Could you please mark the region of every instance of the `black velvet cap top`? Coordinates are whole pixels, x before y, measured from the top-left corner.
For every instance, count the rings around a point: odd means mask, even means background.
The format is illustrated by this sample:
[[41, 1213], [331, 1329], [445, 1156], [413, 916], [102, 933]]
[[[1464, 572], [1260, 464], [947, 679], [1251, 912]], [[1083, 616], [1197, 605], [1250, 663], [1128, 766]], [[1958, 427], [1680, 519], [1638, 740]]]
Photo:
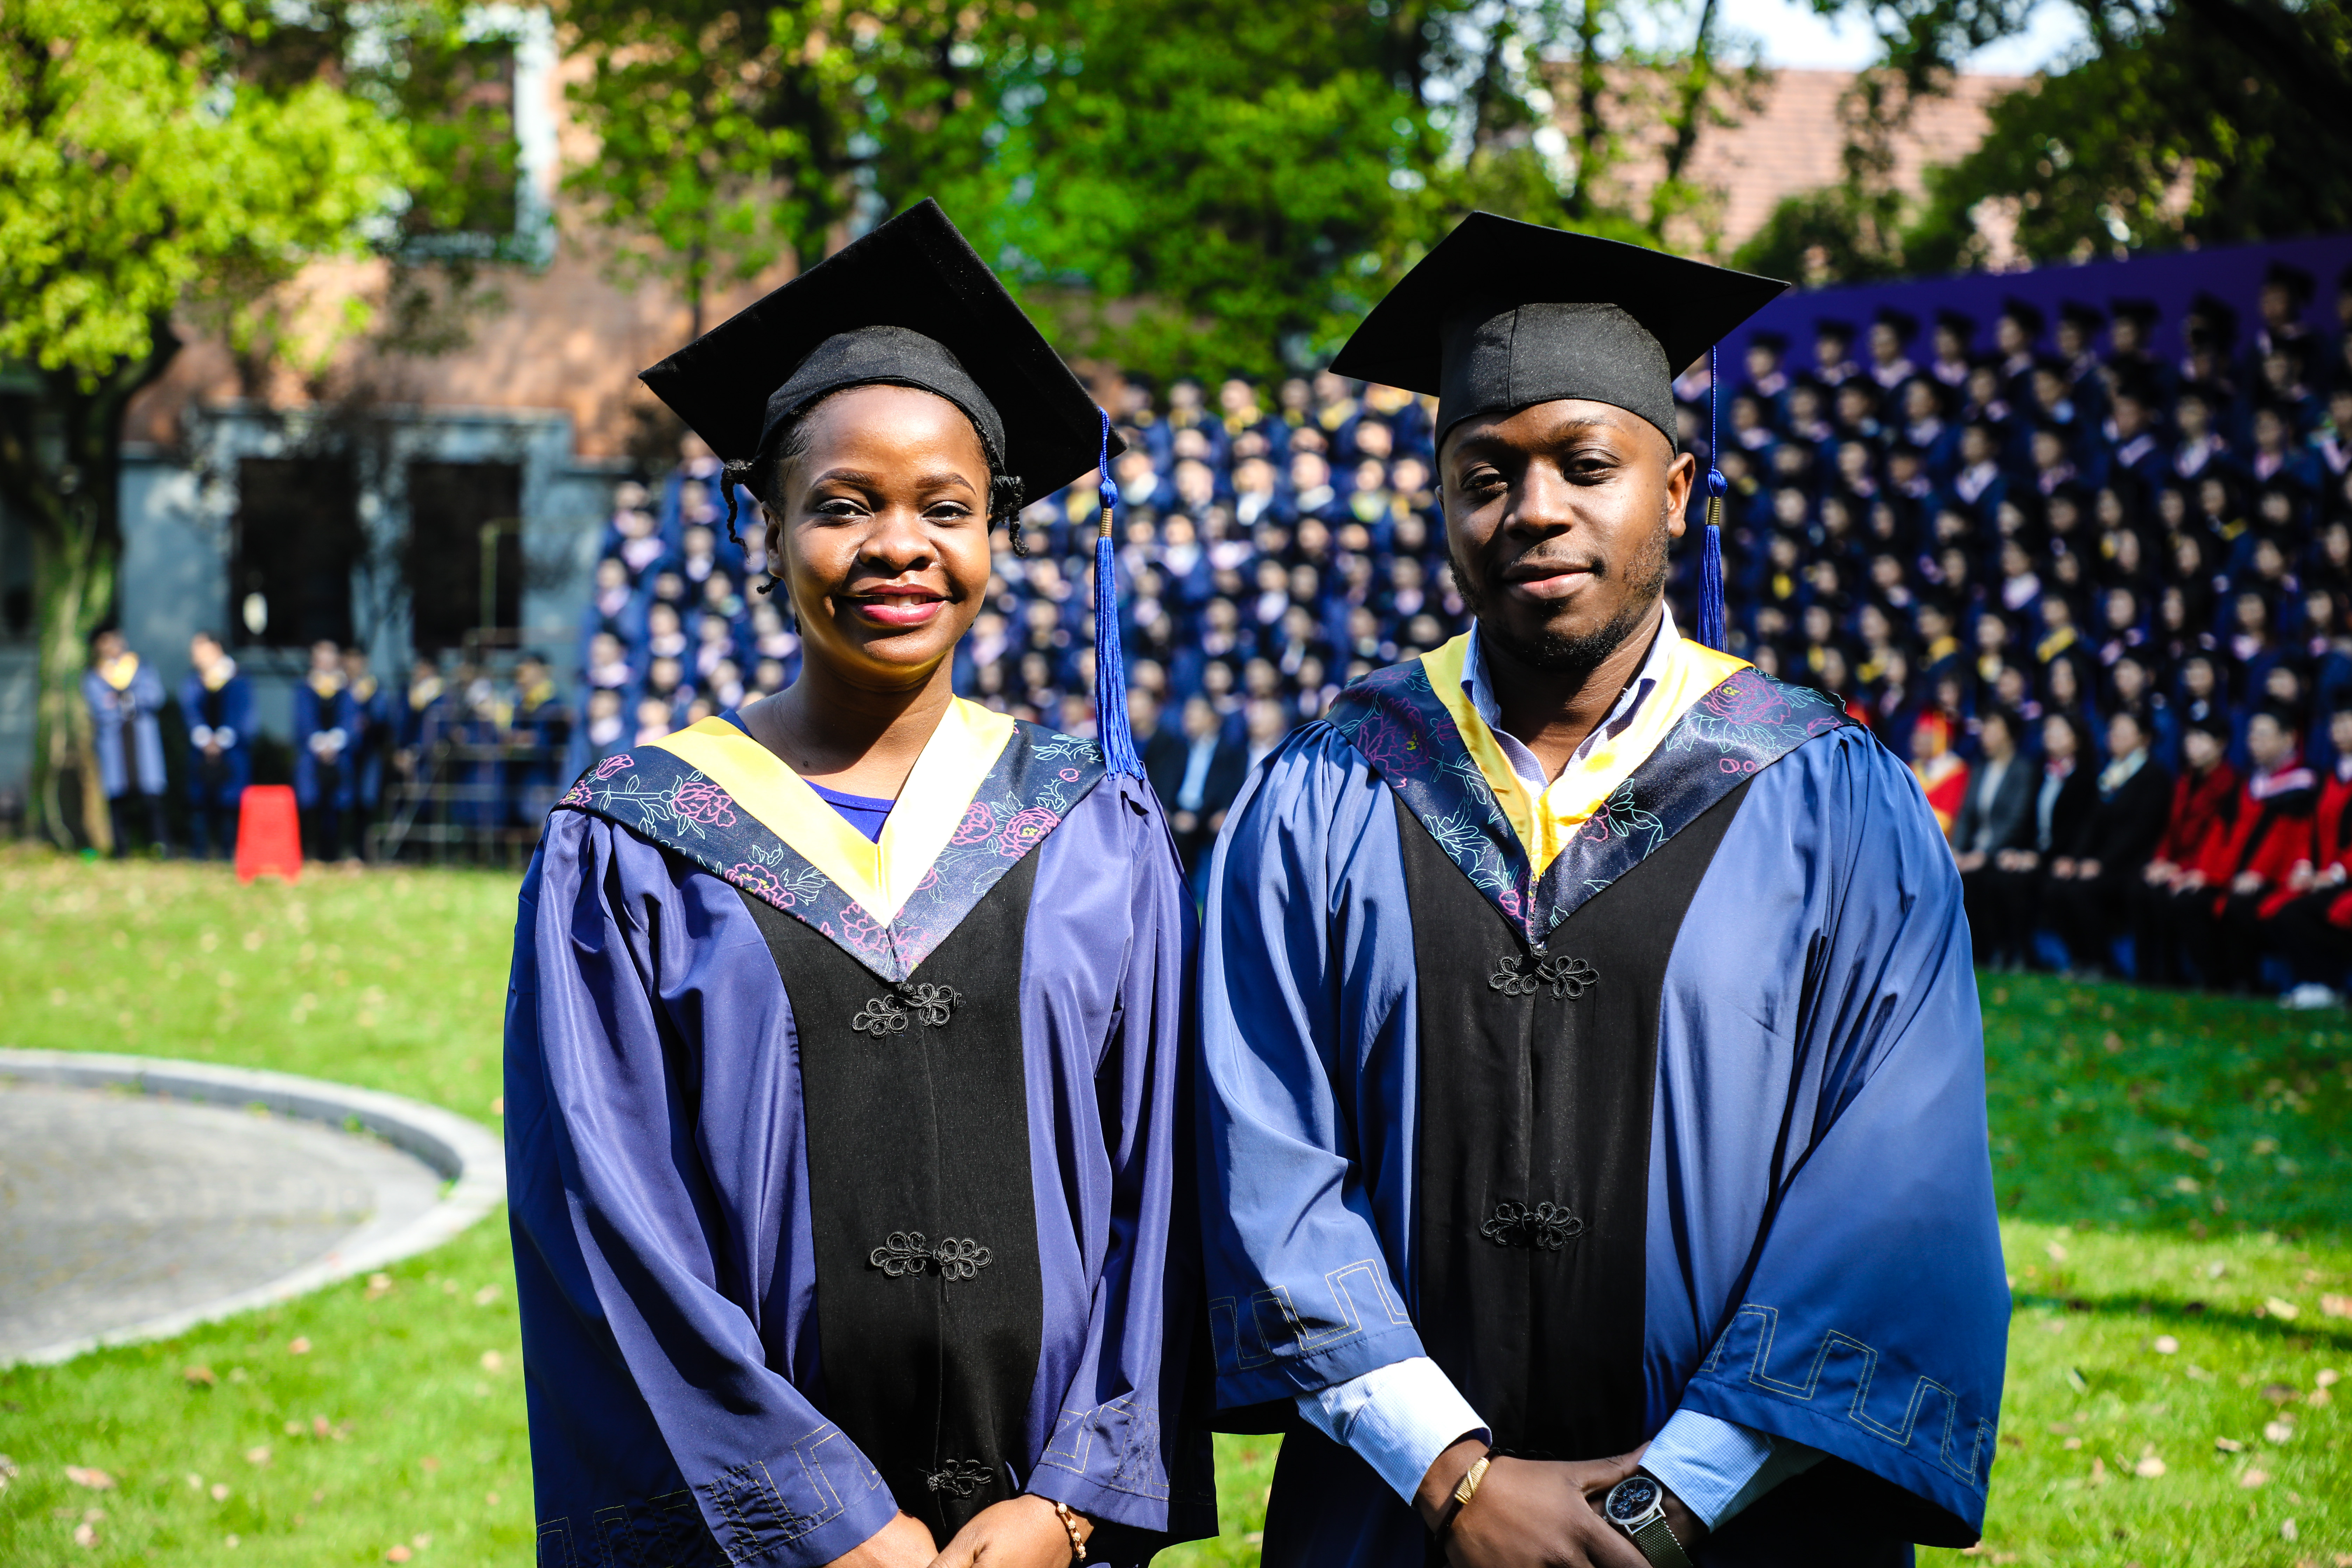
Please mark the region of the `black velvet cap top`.
[[1437, 246], [1374, 308], [1331, 363], [1334, 373], [1438, 395], [1437, 437], [1465, 417], [1570, 398], [1604, 402], [1643, 417], [1675, 442], [1672, 377], [1788, 287], [1785, 283], [1695, 262], [1643, 247], [1474, 212]]
[[[928, 198], [806, 270], [639, 376], [727, 463], [753, 459], [789, 420], [828, 394], [861, 384], [895, 384], [920, 388], [949, 400], [971, 417], [999, 471], [1022, 480], [1029, 496], [1049, 494], [1096, 466], [1101, 443], [1100, 416], [1083, 386], [935, 202]], [[1115, 434], [1108, 443], [1113, 456], [1125, 449]]]

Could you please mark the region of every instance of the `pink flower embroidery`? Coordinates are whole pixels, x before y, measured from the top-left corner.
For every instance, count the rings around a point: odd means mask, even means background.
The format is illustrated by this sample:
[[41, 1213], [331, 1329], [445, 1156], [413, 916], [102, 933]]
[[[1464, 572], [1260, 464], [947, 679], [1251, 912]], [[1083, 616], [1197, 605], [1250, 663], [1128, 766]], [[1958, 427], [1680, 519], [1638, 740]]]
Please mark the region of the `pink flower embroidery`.
[[1417, 737], [1384, 715], [1376, 713], [1367, 718], [1351, 737], [1354, 745], [1369, 764], [1391, 780], [1407, 778], [1416, 772], [1421, 758]]
[[767, 868], [751, 863], [739, 863], [730, 869], [729, 878], [742, 889], [778, 908], [790, 908], [791, 900], [782, 884]]
[[1054, 829], [1061, 819], [1056, 814], [1043, 806], [1032, 806], [1022, 811], [1007, 823], [998, 839], [999, 854], [1017, 859]]
[[733, 826], [737, 820], [731, 797], [721, 786], [708, 781], [688, 781], [679, 784], [668, 803], [670, 809], [680, 817], [706, 826]]
[[587, 780], [583, 778], [573, 784], [560, 804], [567, 805], [585, 806], [592, 803], [592, 797]]
[[950, 845], [966, 846], [981, 842], [993, 836], [996, 830], [994, 813], [986, 802], [976, 800], [971, 804], [950, 838]]
[[617, 753], [606, 758], [599, 763], [592, 777], [599, 781], [608, 779], [634, 766], [634, 757], [627, 753]]
[[1059, 776], [1063, 781], [1076, 783], [1081, 776], [1079, 771], [1075, 768], [1066, 768], [1060, 771]]

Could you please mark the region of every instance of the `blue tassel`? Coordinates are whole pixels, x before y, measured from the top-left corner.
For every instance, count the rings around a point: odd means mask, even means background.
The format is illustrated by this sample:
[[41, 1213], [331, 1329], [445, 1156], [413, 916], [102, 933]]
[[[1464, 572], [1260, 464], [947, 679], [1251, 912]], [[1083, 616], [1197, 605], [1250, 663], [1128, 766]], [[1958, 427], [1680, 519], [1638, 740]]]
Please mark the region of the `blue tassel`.
[[1145, 775], [1132, 736], [1127, 701], [1127, 689], [1117, 591], [1117, 567], [1113, 532], [1118, 489], [1108, 466], [1108, 415], [1098, 409], [1101, 421], [1101, 449], [1097, 470], [1102, 513], [1095, 555], [1095, 602], [1096, 646], [1095, 703], [1098, 741], [1108, 773], [1143, 779]]
[[1714, 461], [1717, 449], [1717, 361], [1716, 349], [1709, 348], [1709, 444], [1707, 482], [1708, 491], [1700, 555], [1696, 635], [1702, 644], [1718, 651], [1727, 651], [1721, 542], [1721, 521], [1727, 482]]

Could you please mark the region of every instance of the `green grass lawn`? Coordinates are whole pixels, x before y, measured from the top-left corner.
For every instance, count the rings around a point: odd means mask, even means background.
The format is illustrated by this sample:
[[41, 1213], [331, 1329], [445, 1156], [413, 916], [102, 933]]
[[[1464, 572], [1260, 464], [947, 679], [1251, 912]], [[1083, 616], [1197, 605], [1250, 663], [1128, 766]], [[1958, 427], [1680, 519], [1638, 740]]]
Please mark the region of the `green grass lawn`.
[[[2352, 1393], [2352, 1320], [2327, 1311], [2352, 1297], [2352, 1032], [2340, 1016], [2289, 1016], [2265, 1005], [2021, 979], [1986, 982], [1996, 1172], [2017, 1309], [1988, 1538], [1972, 1559], [2027, 1563], [2352, 1566], [2352, 1449], [2339, 1426]], [[16, 1467], [0, 1495], [0, 1565], [526, 1563], [533, 1553], [528, 1459], [506, 1231], [498, 1219], [383, 1275], [167, 1342], [95, 1353], [60, 1367], [0, 1372], [0, 1449]], [[335, 872], [242, 888], [215, 868], [91, 865], [14, 850], [0, 855], [0, 1044], [136, 1052], [292, 1070], [409, 1094], [497, 1124], [500, 1012], [514, 879], [467, 872]], [[1161, 1563], [1251, 1564], [1275, 1449], [1269, 1438], [1220, 1439], [1225, 1535]]]

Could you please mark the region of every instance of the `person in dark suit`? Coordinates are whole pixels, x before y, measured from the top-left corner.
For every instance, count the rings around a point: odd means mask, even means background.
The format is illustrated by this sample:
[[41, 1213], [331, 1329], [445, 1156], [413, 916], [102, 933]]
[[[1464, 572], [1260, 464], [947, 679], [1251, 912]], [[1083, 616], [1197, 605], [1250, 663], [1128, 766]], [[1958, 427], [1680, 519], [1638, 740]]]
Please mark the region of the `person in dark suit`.
[[1223, 719], [1208, 698], [1197, 695], [1186, 700], [1181, 721], [1186, 742], [1182, 766], [1172, 791], [1162, 795], [1184, 867], [1197, 891], [1209, 850], [1246, 776], [1246, 753], [1243, 746], [1222, 738]]
[[2065, 943], [2073, 970], [2095, 974], [2109, 971], [2114, 938], [2122, 927], [2126, 892], [2152, 857], [2167, 824], [2172, 791], [2172, 776], [2153, 759], [2153, 738], [2140, 716], [2126, 708], [2112, 715], [2107, 726], [2109, 763], [2096, 778], [2097, 800], [2066, 852], [2053, 858], [2042, 891], [2042, 919]]
[[2071, 714], [2052, 713], [2042, 722], [2042, 755], [2039, 778], [2035, 782], [2026, 838], [2021, 845], [1996, 852], [1992, 858], [1989, 905], [1998, 924], [1994, 944], [1994, 963], [2021, 968], [2036, 967], [2032, 938], [2042, 921], [2042, 896], [2054, 859], [2075, 844], [2099, 799], [2093, 769], [2096, 759], [2081, 721]]
[[1131, 688], [1129, 693], [1129, 725], [1149, 780], [1163, 805], [1172, 800], [1182, 778], [1188, 749], [1184, 735], [1162, 723], [1162, 710], [1157, 695], [1140, 688]]
[[2018, 752], [2018, 721], [2007, 710], [1994, 707], [1979, 715], [1980, 759], [1974, 771], [1953, 826], [1952, 841], [1962, 881], [1975, 960], [1979, 966], [1990, 963], [2000, 929], [2000, 913], [1989, 899], [1996, 881], [1994, 858], [2028, 843], [2033, 785], [2031, 768]]

